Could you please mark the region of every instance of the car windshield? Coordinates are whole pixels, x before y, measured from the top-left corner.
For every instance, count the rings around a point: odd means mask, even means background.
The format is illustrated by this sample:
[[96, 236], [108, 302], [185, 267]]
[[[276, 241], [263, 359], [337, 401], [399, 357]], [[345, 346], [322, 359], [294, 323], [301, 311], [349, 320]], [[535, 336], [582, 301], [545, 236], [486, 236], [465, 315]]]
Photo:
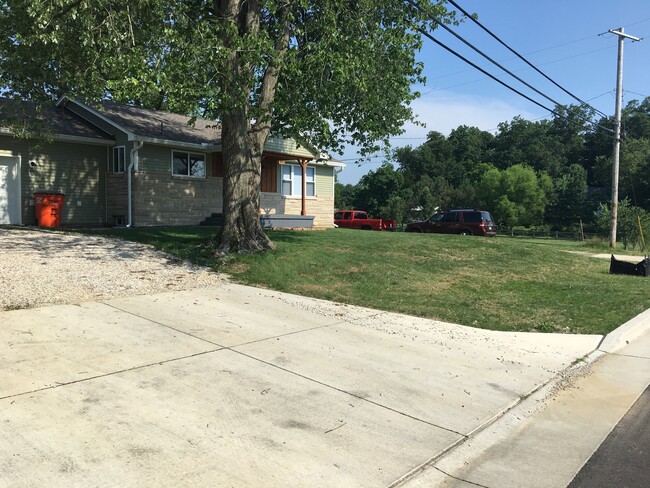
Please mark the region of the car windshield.
[[445, 214], [441, 213], [437, 213], [433, 215], [432, 215], [429, 220], [434, 222], [438, 222], [442, 220]]
[[493, 220], [490, 213], [485, 211], [482, 211], [481, 214], [483, 223], [484, 222], [493, 222]]

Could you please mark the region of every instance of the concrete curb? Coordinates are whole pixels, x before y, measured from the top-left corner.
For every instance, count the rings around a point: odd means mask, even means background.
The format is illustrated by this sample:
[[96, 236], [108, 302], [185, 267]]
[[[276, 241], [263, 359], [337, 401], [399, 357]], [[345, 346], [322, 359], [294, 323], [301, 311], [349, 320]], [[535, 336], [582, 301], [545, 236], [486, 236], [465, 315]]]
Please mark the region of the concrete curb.
[[546, 407], [546, 402], [559, 390], [571, 384], [575, 377], [590, 369], [595, 362], [607, 354], [621, 349], [650, 329], [650, 308], [617, 328], [602, 338], [601, 342], [593, 351], [536, 387], [523, 398], [508, 406], [492, 419], [473, 431], [460, 441], [421, 465], [394, 482], [390, 487], [415, 488], [434, 485], [448, 479], [451, 473], [460, 471], [498, 442], [507, 438], [527, 419], [532, 417]]
[[636, 338], [640, 336], [650, 329], [650, 309], [648, 309], [606, 335], [597, 349], [607, 353], [612, 353], [624, 347]]
[[528, 394], [502, 410], [489, 421], [479, 427], [455, 444], [427, 461], [391, 484], [388, 488], [423, 488], [433, 486], [441, 486], [478, 459], [493, 446], [509, 438], [521, 425], [547, 407], [547, 403], [555, 393], [571, 385], [574, 379], [584, 374], [597, 360], [607, 354], [596, 349], [589, 354], [560, 371], [555, 375], [531, 390]]

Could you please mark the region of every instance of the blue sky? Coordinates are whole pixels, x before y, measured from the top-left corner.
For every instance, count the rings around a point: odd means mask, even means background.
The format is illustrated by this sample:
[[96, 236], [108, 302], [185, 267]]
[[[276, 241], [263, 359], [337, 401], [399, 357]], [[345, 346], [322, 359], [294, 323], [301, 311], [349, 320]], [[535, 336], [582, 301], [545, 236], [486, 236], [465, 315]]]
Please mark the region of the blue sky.
[[[650, 0], [454, 0], [466, 10], [477, 13], [480, 22], [560, 85], [597, 109], [609, 115], [614, 114], [617, 49], [617, 37], [611, 34], [600, 35], [611, 29], [625, 28], [626, 33], [646, 39], [639, 42], [626, 42], [624, 50], [624, 103], [634, 99], [641, 100], [650, 95]], [[424, 62], [427, 86], [417, 88], [423, 95], [412, 104], [418, 119], [426, 124], [424, 128], [409, 124], [404, 127], [405, 133], [391, 140], [393, 147], [410, 145], [415, 147], [425, 142], [427, 133], [432, 130], [448, 135], [451, 130], [460, 125], [475, 126], [494, 133], [499, 123], [519, 115], [531, 121], [550, 116], [548, 112], [514, 93], [469, 66], [429, 40], [424, 38], [424, 46], [418, 58]], [[485, 33], [471, 21], [466, 21], [454, 30], [540, 91], [562, 104], [578, 103], [535, 72]], [[520, 84], [441, 29], [436, 29], [434, 36], [485, 69], [551, 109], [553, 104]], [[361, 176], [379, 167], [386, 158], [380, 155], [360, 165], [355, 164], [356, 150], [352, 146], [338, 157], [348, 165], [339, 176], [340, 183], [357, 183]]]

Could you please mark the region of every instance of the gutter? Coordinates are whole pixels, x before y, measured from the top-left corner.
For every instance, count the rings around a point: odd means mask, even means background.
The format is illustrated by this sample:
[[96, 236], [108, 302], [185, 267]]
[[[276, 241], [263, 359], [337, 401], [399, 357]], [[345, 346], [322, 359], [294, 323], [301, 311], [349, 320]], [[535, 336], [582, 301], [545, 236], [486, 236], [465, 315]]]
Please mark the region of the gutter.
[[127, 228], [132, 228], [132, 173], [134, 166], [137, 170], [138, 164], [138, 151], [142, 148], [144, 143], [141, 141], [136, 140], [133, 147], [130, 152], [130, 161], [127, 172], [128, 188], [128, 219]]
[[222, 150], [222, 143], [194, 143], [147, 137], [139, 137], [138, 140], [145, 143], [167, 146], [182, 149], [191, 149], [204, 152], [217, 152]]

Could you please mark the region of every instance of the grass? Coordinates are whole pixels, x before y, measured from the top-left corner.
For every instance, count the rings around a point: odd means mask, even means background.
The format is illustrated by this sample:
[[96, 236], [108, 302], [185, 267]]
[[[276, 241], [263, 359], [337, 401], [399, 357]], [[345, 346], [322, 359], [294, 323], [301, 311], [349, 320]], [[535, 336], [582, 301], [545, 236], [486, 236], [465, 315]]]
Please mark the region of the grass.
[[498, 238], [474, 238], [448, 235], [372, 232], [337, 229], [310, 232], [276, 231], [268, 233], [278, 247], [277, 251], [247, 255], [232, 255], [220, 261], [212, 257], [210, 243], [216, 232], [214, 228], [195, 227], [175, 228], [102, 229], [94, 232], [150, 244], [168, 253], [231, 275], [238, 282], [286, 292], [494, 330], [605, 334], [650, 307], [650, 281], [643, 278], [608, 274], [609, 261], [563, 251], [607, 252], [591, 243], [545, 240]]

